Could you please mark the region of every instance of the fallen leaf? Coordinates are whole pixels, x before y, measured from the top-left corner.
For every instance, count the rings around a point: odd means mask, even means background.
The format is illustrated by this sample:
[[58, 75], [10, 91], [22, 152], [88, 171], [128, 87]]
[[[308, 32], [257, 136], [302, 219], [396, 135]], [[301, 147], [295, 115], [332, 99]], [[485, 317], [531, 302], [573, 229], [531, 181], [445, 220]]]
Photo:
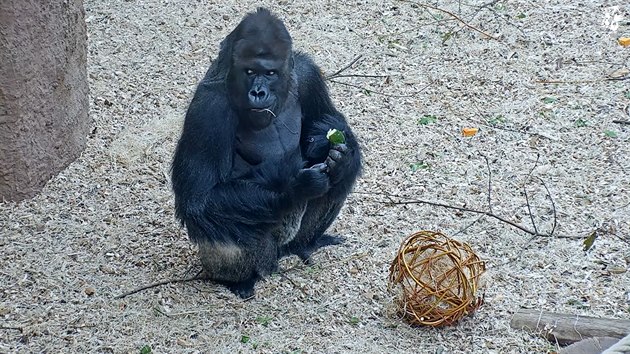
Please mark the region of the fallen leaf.
[[626, 68], [622, 68], [615, 71], [609, 75], [610, 78], [614, 78], [615, 79], [624, 77], [630, 73], [630, 70]]
[[479, 129], [477, 128], [463, 128], [462, 131], [462, 135], [465, 137], [470, 137], [476, 135]]
[[597, 231], [598, 230], [594, 231], [583, 241], [584, 247], [583, 249], [585, 252], [589, 250], [593, 245], [598, 235], [597, 236]]
[[630, 46], [630, 37], [620, 37], [618, 40], [618, 42], [621, 46], [626, 47]]

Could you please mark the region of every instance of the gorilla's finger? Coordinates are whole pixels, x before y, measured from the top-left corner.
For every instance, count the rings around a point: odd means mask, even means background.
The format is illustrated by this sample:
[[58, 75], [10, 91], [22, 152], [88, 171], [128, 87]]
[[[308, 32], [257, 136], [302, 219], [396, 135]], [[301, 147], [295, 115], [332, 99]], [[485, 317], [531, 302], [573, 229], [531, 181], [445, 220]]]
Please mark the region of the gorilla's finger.
[[317, 170], [318, 170], [321, 172], [326, 172], [329, 166], [325, 163], [319, 163], [310, 167], [310, 169]]
[[348, 152], [349, 149], [347, 145], [345, 144], [334, 144], [331, 149], [333, 149], [338, 151], [344, 153]]
[[332, 149], [329, 152], [329, 158], [337, 162], [341, 161], [344, 157], [344, 154], [336, 150]]

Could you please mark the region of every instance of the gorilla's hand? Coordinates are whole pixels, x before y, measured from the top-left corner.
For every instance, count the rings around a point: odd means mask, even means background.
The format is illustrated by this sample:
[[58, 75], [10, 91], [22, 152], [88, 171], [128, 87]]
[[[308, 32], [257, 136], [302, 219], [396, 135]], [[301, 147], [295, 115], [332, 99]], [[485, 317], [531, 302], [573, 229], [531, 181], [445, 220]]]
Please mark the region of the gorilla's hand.
[[328, 166], [324, 163], [319, 163], [309, 168], [305, 168], [300, 170], [297, 175], [297, 184], [296, 189], [298, 190], [298, 194], [303, 196], [307, 199], [311, 199], [319, 197], [327, 193], [330, 189], [330, 179], [327, 173]]
[[345, 172], [345, 168], [348, 163], [349, 155], [348, 157], [349, 147], [345, 144], [335, 144], [330, 148], [328, 152], [328, 156], [325, 161], [326, 166], [327, 165], [330, 178], [332, 184], [336, 184], [342, 180]]

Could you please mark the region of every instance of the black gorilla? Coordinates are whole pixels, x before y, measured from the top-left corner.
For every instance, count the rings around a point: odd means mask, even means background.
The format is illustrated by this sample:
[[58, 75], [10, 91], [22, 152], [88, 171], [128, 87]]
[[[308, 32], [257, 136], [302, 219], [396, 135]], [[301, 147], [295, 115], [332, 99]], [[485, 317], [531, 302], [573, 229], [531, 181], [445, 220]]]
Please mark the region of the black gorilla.
[[[219, 54], [198, 86], [187, 113], [172, 165], [172, 180], [175, 197], [176, 215], [187, 228], [190, 239], [199, 245], [199, 255], [207, 278], [223, 284], [243, 298], [253, 296], [255, 281], [276, 270], [279, 257], [295, 254], [305, 261], [320, 247], [340, 243], [343, 239], [323, 234], [337, 216], [361, 169], [359, 146], [343, 115], [338, 112], [331, 101], [320, 70], [307, 55], [292, 50], [292, 40], [282, 21], [261, 7], [257, 12], [248, 14], [222, 42]], [[347, 139], [344, 144], [331, 144], [327, 139], [327, 132], [333, 128], [342, 131]]]

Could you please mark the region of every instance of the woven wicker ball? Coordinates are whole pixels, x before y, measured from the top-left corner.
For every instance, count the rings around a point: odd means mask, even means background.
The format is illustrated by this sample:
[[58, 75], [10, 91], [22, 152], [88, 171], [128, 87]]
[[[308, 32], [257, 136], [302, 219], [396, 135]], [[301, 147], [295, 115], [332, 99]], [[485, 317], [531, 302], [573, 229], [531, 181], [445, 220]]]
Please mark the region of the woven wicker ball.
[[427, 231], [420, 231], [407, 238], [402, 244], [390, 267], [389, 288], [396, 293], [396, 300], [398, 309], [403, 318], [413, 325], [441, 326], [453, 324], [464, 316], [472, 313], [483, 303], [483, 296], [476, 296], [480, 276], [485, 270], [485, 265], [467, 244], [454, 240], [439, 232]]

